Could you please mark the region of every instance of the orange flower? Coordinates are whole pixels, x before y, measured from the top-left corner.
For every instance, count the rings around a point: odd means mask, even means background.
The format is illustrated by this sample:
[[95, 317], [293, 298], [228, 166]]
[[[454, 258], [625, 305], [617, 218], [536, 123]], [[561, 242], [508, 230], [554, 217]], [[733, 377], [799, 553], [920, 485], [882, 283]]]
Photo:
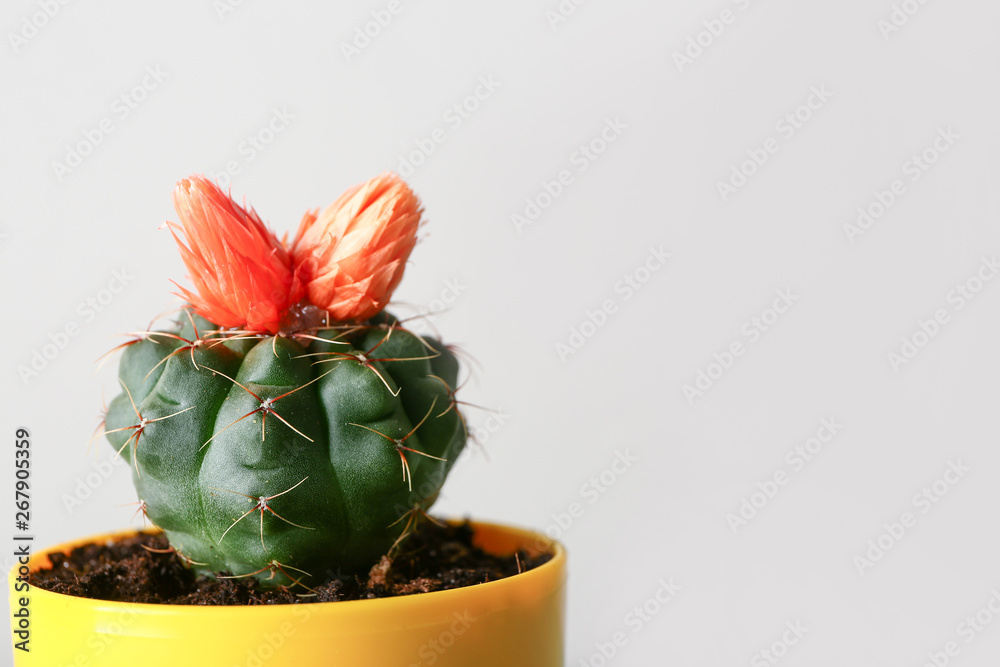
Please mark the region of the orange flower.
[[303, 218], [291, 249], [296, 276], [301, 278], [311, 303], [327, 311], [335, 321], [364, 320], [378, 313], [385, 307], [402, 276], [405, 264], [414, 246], [422, 212], [417, 197], [397, 174], [386, 172], [346, 192], [333, 204], [317, 215], [312, 211]]
[[295, 280], [288, 252], [252, 209], [244, 209], [203, 176], [193, 176], [178, 182], [172, 198], [190, 248], [177, 236], [180, 226], [170, 222], [166, 223], [176, 241], [197, 293], [178, 287], [198, 314], [223, 327], [244, 327], [251, 330], [276, 333], [286, 311], [300, 299], [304, 292], [301, 283]]

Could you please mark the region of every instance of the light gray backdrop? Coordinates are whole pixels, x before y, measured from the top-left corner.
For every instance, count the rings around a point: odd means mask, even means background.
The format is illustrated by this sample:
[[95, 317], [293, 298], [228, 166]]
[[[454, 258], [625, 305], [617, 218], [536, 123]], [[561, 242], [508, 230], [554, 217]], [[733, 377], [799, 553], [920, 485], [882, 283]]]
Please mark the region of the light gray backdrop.
[[[997, 415], [1000, 320], [997, 94], [1000, 6], [985, 0], [796, 2], [792, 0], [464, 2], [381, 0], [350, 4], [237, 0], [162, 2], [9, 0], [1, 11], [0, 270], [4, 286], [4, 430], [29, 426], [34, 446], [32, 530], [39, 546], [131, 524], [134, 497], [124, 465], [110, 466], [107, 443], [86, 449], [102, 400], [117, 393], [113, 361], [95, 374], [95, 358], [173, 303], [169, 279], [185, 280], [182, 264], [162, 221], [175, 219], [169, 197], [175, 180], [200, 171], [230, 183], [278, 232], [293, 231], [304, 210], [329, 203], [347, 187], [389, 168], [402, 172], [424, 200], [428, 224], [395, 300], [427, 313], [446, 340], [459, 343], [481, 364], [462, 396], [501, 412], [467, 412], [489, 456], [472, 447], [453, 473], [438, 511], [546, 529], [569, 546], [571, 569], [567, 665], [925, 665], [993, 665], [1000, 654]], [[13, 470], [0, 475], [10, 522]]]

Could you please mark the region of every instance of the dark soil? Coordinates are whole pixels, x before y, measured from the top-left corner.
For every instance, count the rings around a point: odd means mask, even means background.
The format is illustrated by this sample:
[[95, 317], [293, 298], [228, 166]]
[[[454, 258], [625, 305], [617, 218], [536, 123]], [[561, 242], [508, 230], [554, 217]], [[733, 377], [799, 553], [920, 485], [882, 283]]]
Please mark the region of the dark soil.
[[495, 556], [471, 545], [473, 531], [468, 523], [444, 526], [426, 523], [406, 541], [392, 561], [384, 557], [367, 576], [332, 576], [309, 591], [301, 587], [261, 589], [253, 577], [234, 579], [210, 579], [196, 576], [174, 553], [156, 553], [149, 550], [168, 551], [169, 546], [164, 536], [142, 534], [113, 542], [86, 545], [66, 554], [51, 554], [52, 568], [30, 574], [30, 585], [68, 595], [114, 601], [187, 605], [251, 605], [320, 602], [380, 598], [458, 588], [493, 581], [535, 568], [551, 559], [551, 554], [532, 556], [524, 551], [508, 556]]

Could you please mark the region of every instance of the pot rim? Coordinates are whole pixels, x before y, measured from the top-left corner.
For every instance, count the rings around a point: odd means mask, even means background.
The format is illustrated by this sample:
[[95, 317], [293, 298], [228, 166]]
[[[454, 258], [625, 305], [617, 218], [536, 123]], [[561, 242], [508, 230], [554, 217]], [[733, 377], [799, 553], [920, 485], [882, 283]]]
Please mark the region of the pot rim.
[[[27, 595], [70, 605], [76, 604], [99, 609], [128, 608], [145, 614], [162, 613], [167, 614], [190, 613], [207, 615], [220, 612], [248, 614], [282, 614], [291, 609], [310, 609], [341, 610], [345, 614], [375, 611], [374, 605], [395, 606], [401, 611], [407, 607], [417, 608], [430, 597], [436, 602], [445, 603], [451, 597], [468, 596], [473, 590], [487, 596], [509, 594], [521, 587], [530, 587], [538, 592], [551, 590], [564, 585], [566, 577], [566, 549], [561, 543], [539, 532], [506, 524], [467, 519], [474, 530], [473, 542], [478, 545], [484, 537], [493, 538], [531, 552], [550, 550], [553, 555], [549, 561], [531, 570], [492, 581], [458, 588], [399, 596], [371, 599], [264, 605], [207, 605], [112, 601], [66, 594], [31, 586]], [[137, 529], [131, 528], [78, 538], [55, 545], [32, 554], [27, 564], [31, 573], [51, 565], [49, 554], [69, 551], [88, 544], [140, 534], [161, 534], [161, 530], [155, 528]], [[9, 572], [9, 581], [12, 585], [17, 576], [20, 565], [16, 563]], [[508, 549], [482, 547], [490, 553], [506, 553]], [[466, 519], [444, 519], [449, 524], [462, 524]]]

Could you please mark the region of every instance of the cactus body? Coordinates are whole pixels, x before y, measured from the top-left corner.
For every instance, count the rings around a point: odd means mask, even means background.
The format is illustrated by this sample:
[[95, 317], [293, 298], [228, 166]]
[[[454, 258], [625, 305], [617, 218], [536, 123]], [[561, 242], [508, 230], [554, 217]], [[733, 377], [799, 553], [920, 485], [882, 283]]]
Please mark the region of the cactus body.
[[147, 518], [165, 532], [176, 552], [200, 571], [255, 577], [270, 585], [308, 582], [370, 568], [407, 528], [407, 513], [425, 510], [432, 504], [466, 441], [465, 426], [452, 398], [459, 366], [451, 352], [436, 339], [414, 335], [384, 312], [363, 325], [322, 327], [289, 335], [236, 336], [193, 314], [173, 331], [151, 332], [125, 349], [118, 374], [124, 391], [109, 404], [106, 420], [108, 441], [132, 463], [133, 481]]

